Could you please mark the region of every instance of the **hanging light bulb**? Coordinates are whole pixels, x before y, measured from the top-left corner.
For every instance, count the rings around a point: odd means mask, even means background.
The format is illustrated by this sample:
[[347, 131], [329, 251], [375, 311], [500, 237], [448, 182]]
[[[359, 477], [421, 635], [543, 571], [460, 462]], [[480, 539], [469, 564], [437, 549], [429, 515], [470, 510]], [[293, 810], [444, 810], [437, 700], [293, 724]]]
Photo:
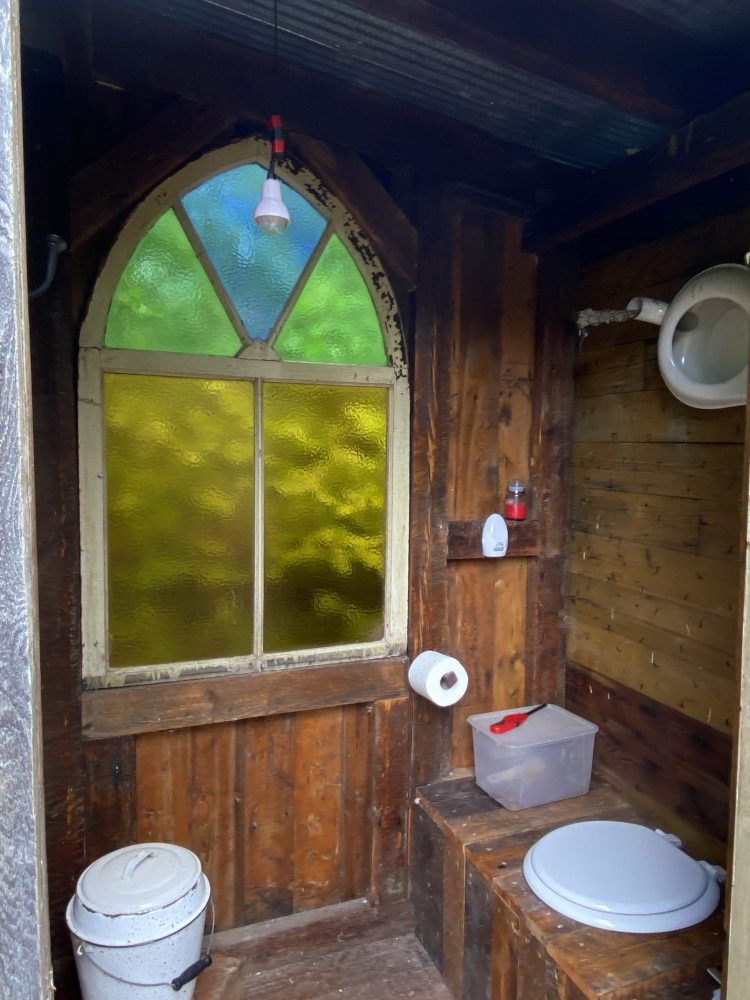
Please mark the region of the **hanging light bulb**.
[[266, 233], [270, 235], [279, 235], [284, 232], [291, 219], [289, 211], [283, 200], [281, 184], [275, 174], [275, 163], [285, 150], [281, 115], [271, 115], [269, 119], [269, 126], [272, 136], [270, 163], [267, 178], [264, 182], [262, 188], [261, 198], [253, 214], [254, 221]]

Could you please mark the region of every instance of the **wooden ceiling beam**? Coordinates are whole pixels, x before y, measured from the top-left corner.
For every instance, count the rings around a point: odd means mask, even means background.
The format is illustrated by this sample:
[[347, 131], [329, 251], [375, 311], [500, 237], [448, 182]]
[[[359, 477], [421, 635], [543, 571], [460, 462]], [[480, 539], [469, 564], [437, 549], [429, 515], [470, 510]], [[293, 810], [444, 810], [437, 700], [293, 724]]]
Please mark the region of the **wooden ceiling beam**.
[[458, 6], [451, 0], [351, 0], [356, 6], [398, 28], [405, 28], [438, 38], [484, 58], [586, 94], [642, 118], [675, 126], [744, 89], [739, 81], [741, 68], [701, 43], [628, 10], [602, 0], [577, 0], [574, 6], [559, 0], [534, 0], [530, 2], [498, 2], [494, 0], [465, 0]]
[[73, 177], [71, 187], [71, 249], [75, 250], [129, 208], [134, 205], [157, 184], [176, 170], [194, 154], [232, 124], [235, 116], [222, 109], [206, 108], [184, 99], [177, 99], [158, 111], [134, 134], [127, 137]]
[[526, 247], [538, 251], [580, 237], [659, 201], [742, 166], [750, 162], [750, 91], [733, 99], [716, 110], [698, 117], [682, 128], [671, 133], [665, 141], [632, 157], [623, 163], [595, 175], [567, 192], [564, 200], [554, 203], [537, 213], [527, 225]]
[[503, 193], [522, 215], [534, 202], [537, 186], [557, 184], [558, 177], [569, 178], [571, 171], [547, 164], [528, 150], [502, 142], [462, 124], [402, 105], [368, 90], [282, 63], [275, 69], [272, 59], [242, 46], [195, 31], [157, 15], [137, 13], [97, 0], [92, 15], [94, 73], [100, 80], [135, 92], [170, 94], [233, 111], [238, 116], [255, 117], [260, 109], [282, 113], [288, 133], [298, 132], [354, 150], [387, 168], [410, 166], [449, 180], [458, 180]]

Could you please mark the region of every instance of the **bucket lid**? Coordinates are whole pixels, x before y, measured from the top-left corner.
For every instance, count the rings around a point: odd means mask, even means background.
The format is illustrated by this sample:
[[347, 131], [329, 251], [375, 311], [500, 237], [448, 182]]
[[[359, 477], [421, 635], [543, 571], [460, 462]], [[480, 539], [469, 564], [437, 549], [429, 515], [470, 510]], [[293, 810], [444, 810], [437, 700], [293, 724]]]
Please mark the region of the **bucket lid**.
[[512, 750], [530, 748], [597, 733], [598, 729], [596, 725], [554, 704], [547, 704], [543, 709], [533, 714], [521, 725], [514, 729], [502, 734], [492, 733], [490, 728], [492, 724], [501, 720], [508, 714], [527, 712], [538, 706], [529, 706], [469, 716], [468, 721], [474, 729], [485, 734], [499, 745]]
[[207, 880], [201, 876], [201, 863], [193, 852], [175, 845], [160, 843], [147, 843], [124, 848], [104, 856], [91, 864], [79, 878], [75, 896], [68, 909], [68, 922], [72, 931], [85, 940], [93, 943], [121, 945], [157, 940], [186, 925], [207, 904], [209, 891]]
[[669, 930], [695, 923], [709, 915], [718, 901], [718, 887], [700, 864], [653, 830], [637, 824], [611, 821], [589, 821], [570, 824], [545, 835], [529, 850], [524, 863], [524, 873], [531, 888], [541, 899], [556, 910], [590, 925], [631, 932]]

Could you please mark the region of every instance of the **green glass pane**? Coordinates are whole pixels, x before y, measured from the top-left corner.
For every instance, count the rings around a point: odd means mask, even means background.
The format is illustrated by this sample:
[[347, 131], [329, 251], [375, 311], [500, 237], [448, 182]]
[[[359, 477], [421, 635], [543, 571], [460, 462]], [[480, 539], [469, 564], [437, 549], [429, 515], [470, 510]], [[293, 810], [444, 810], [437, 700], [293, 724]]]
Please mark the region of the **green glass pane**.
[[371, 641], [383, 637], [386, 482], [387, 392], [386, 388], [275, 384], [264, 387], [265, 508], [264, 647], [266, 652]]
[[254, 468], [253, 461], [253, 383], [235, 381], [119, 374], [105, 374], [105, 392], [110, 665], [117, 667], [232, 656], [252, 653]]
[[234, 356], [241, 347], [241, 342], [174, 212], [170, 210], [161, 216], [140, 242], [119, 280], [108, 315], [104, 344], [108, 347], [210, 355]]
[[350, 254], [337, 236], [332, 236], [284, 326], [274, 346], [281, 359], [312, 362], [386, 366], [387, 361], [381, 328], [373, 302], [364, 280]]

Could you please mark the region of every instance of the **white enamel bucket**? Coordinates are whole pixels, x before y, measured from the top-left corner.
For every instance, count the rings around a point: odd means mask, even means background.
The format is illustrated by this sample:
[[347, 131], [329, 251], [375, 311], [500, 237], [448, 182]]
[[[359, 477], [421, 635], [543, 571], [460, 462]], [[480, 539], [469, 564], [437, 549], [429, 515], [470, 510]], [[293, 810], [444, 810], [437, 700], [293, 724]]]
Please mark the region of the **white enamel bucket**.
[[210, 887], [196, 855], [184, 848], [169, 844], [151, 843], [124, 848], [100, 858], [87, 868], [78, 880], [76, 892], [68, 904], [66, 918], [72, 939], [83, 1000], [165, 1000], [176, 997], [188, 1000], [193, 997], [196, 975], [210, 963], [210, 956], [200, 958], [206, 911], [210, 897]]

